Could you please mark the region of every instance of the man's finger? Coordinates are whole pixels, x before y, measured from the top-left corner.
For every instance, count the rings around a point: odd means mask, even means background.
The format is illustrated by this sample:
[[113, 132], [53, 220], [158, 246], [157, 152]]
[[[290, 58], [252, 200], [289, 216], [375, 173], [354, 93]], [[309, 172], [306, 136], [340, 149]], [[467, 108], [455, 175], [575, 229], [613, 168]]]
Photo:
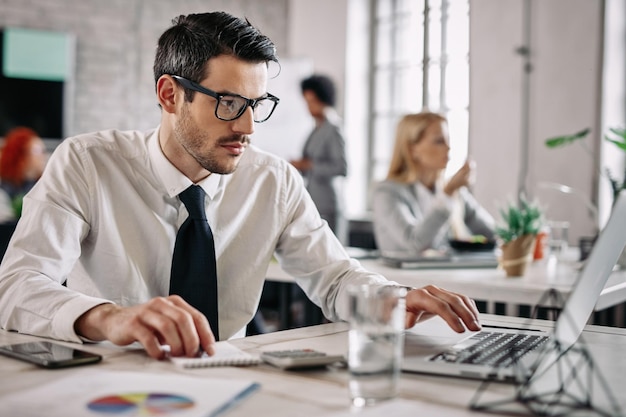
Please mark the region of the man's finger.
[[150, 304], [149, 308], [143, 311], [140, 318], [142, 323], [151, 330], [162, 343], [170, 346], [170, 351], [173, 356], [178, 356], [186, 354], [186, 350], [183, 338], [184, 338], [180, 331], [180, 326], [178, 320], [184, 320], [166, 309], [175, 307], [154, 301]]
[[478, 312], [476, 309], [475, 304], [465, 297], [441, 289], [431, 285], [411, 291], [407, 297], [407, 308], [415, 313], [423, 311], [438, 315], [447, 322], [450, 327], [455, 331], [461, 333], [465, 331], [465, 328], [475, 331], [480, 330], [480, 325], [478, 321]]
[[192, 342], [196, 345], [191, 347], [193, 352], [191, 355], [197, 353], [200, 346], [207, 354], [212, 355], [214, 354], [214, 345], [216, 340], [208, 321], [206, 317], [199, 311], [184, 301], [181, 297], [176, 296], [172, 296], [167, 298], [174, 304], [185, 310], [190, 316], [192, 320], [190, 324], [193, 328], [193, 331], [197, 338]]
[[445, 301], [452, 310], [460, 319], [464, 325], [466, 327], [470, 330], [477, 331], [481, 329], [481, 326], [479, 322], [479, 313], [475, 303], [472, 299], [463, 295], [447, 291], [434, 286], [433, 286], [428, 289], [433, 295]]

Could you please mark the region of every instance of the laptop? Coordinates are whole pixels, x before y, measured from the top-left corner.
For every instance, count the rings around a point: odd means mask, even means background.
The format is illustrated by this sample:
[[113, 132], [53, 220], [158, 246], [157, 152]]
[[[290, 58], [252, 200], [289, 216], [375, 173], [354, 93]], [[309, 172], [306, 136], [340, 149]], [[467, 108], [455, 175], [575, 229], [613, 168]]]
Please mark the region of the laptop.
[[498, 257], [495, 251], [491, 250], [487, 251], [457, 251], [452, 249], [445, 252], [435, 252], [431, 254], [423, 255], [419, 255], [409, 252], [391, 252], [387, 251], [381, 253], [381, 259], [383, 263], [394, 268], [409, 269], [422, 269], [489, 268], [498, 268]]
[[[520, 368], [524, 368], [528, 374], [534, 371], [531, 364], [541, 350], [542, 346], [559, 345], [563, 351], [571, 347], [579, 338], [608, 279], [619, 256], [626, 245], [626, 193], [621, 193], [616, 202], [609, 220], [599, 236], [552, 330], [548, 332], [526, 329], [496, 329], [484, 327], [481, 331], [468, 336], [458, 335], [451, 330], [446, 334], [441, 333], [436, 336], [427, 336], [421, 331], [417, 334], [407, 330], [405, 337], [405, 349], [402, 370], [406, 372], [414, 372], [463, 377], [487, 380], [514, 382], [531, 375], [520, 375]], [[526, 349], [530, 352], [524, 360]], [[525, 368], [519, 364], [527, 363]]]

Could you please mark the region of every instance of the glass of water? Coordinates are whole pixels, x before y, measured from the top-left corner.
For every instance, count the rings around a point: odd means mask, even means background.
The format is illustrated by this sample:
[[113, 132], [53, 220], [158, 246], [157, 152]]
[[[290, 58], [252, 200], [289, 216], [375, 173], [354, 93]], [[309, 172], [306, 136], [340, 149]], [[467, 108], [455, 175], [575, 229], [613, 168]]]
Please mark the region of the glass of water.
[[568, 249], [569, 231], [570, 222], [564, 221], [548, 221], [547, 225], [549, 229], [548, 244], [550, 255], [560, 259], [564, 256]]
[[349, 288], [350, 324], [348, 350], [348, 361], [350, 377], [349, 386], [350, 398], [353, 406], [360, 407], [375, 404], [381, 401], [393, 398], [397, 395], [401, 361], [402, 361], [404, 344], [405, 305], [406, 289], [401, 287], [358, 285]]

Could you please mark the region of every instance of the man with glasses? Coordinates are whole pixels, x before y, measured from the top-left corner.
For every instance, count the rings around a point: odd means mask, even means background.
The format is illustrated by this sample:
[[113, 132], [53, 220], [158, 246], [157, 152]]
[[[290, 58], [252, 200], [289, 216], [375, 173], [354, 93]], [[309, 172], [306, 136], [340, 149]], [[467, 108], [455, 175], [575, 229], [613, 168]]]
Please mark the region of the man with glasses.
[[[179, 16], [159, 40], [154, 66], [157, 99], [161, 110], [161, 124], [150, 132], [112, 130], [75, 136], [62, 142], [51, 157], [43, 177], [25, 199], [22, 217], [0, 268], [0, 324], [1, 328], [73, 342], [107, 340], [122, 346], [138, 340], [152, 358], [163, 358], [162, 345], [170, 345], [171, 355], [195, 356], [199, 347], [211, 354], [215, 340], [241, 336], [257, 309], [266, 270], [273, 254], [330, 320], [346, 319], [345, 290], [348, 283], [392, 284], [383, 277], [364, 270], [356, 260], [351, 260], [317, 211], [297, 171], [285, 161], [249, 145], [255, 123], [267, 121], [280, 100], [266, 91], [269, 62], [277, 62], [274, 44], [247, 21], [221, 12]], [[190, 221], [212, 231], [210, 254], [190, 259], [198, 247], [188, 246], [190, 267], [215, 256], [212, 265], [217, 294], [216, 321], [212, 328], [201, 307], [171, 289], [175, 259], [181, 258], [176, 234]], [[477, 312], [471, 299], [433, 287], [408, 292], [408, 326], [431, 314], [440, 314], [456, 331], [478, 330]], [[190, 189], [201, 196], [202, 212], [187, 209], [185, 192]], [[207, 288], [202, 284], [195, 287], [199, 293]]]
[[222, 94], [218, 93], [190, 80], [177, 75], [172, 75], [173, 78], [181, 84], [184, 88], [202, 93], [214, 98], [216, 100], [215, 115], [218, 119], [225, 121], [231, 121], [237, 119], [244, 113], [248, 106], [253, 109], [253, 120], [257, 123], [261, 123], [269, 119], [280, 100], [268, 92], [265, 96], [258, 99], [251, 99], [235, 94]]

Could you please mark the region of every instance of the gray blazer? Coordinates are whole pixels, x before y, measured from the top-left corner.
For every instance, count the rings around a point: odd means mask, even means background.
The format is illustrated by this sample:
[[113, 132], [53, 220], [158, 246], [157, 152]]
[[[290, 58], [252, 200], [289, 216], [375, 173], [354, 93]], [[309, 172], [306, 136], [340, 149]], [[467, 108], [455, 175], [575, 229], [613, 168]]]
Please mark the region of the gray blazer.
[[[405, 184], [387, 180], [378, 184], [374, 189], [373, 198], [374, 233], [378, 248], [383, 252], [392, 251], [399, 251], [419, 253], [429, 248], [437, 248], [442, 245], [447, 245], [447, 239], [449, 228], [450, 211], [445, 207], [433, 209], [428, 215], [424, 215], [418, 204], [418, 199], [413, 184]], [[459, 189], [459, 195], [464, 206], [464, 221], [471, 233], [483, 235], [489, 239], [494, 239], [495, 222], [491, 215], [483, 208], [479, 204], [466, 188]]]
[[347, 176], [347, 162], [345, 152], [345, 142], [339, 128], [327, 120], [315, 128], [305, 143], [302, 156], [311, 160], [313, 164], [312, 169], [304, 173], [307, 183], [307, 188], [320, 213], [331, 215], [335, 215], [341, 212], [342, 205], [339, 199], [333, 182], [337, 176]]

